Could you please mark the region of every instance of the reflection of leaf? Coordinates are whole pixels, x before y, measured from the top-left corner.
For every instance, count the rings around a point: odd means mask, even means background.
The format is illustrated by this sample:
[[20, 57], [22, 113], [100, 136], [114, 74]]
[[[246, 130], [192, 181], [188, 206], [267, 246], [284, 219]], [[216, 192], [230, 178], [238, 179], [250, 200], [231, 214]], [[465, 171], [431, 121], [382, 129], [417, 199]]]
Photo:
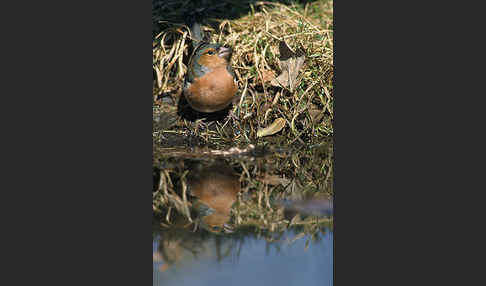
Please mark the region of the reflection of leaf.
[[265, 176], [259, 178], [259, 180], [266, 184], [271, 185], [280, 185], [280, 184], [284, 185], [288, 185], [290, 182], [290, 180], [289, 180], [277, 175], [272, 175], [267, 173], [263, 175]]
[[262, 129], [259, 129], [257, 132], [257, 137], [260, 137], [272, 135], [278, 132], [284, 128], [286, 121], [285, 123], [285, 119], [281, 118], [277, 118], [274, 122], [267, 127]]
[[281, 41], [279, 45], [280, 57], [280, 62], [279, 62], [282, 73], [276, 78], [271, 81], [271, 84], [275, 86], [280, 86], [288, 88], [292, 92], [293, 92], [298, 83], [297, 82], [297, 77], [300, 71], [303, 66], [305, 59], [305, 55], [298, 56], [294, 51], [292, 51], [285, 41]]

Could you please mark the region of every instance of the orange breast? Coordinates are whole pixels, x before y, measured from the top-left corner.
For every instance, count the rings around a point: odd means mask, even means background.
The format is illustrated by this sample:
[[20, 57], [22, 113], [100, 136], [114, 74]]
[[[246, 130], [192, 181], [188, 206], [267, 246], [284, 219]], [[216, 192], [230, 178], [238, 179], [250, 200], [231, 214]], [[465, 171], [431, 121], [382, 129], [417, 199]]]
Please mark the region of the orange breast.
[[213, 112], [221, 110], [227, 107], [231, 102], [237, 90], [237, 86], [232, 76], [228, 72], [225, 67], [220, 67], [195, 80], [187, 90], [185, 90], [184, 94], [191, 107], [196, 110], [202, 112]]
[[237, 195], [240, 190], [239, 176], [225, 163], [217, 162], [207, 166], [200, 165], [190, 171], [188, 175], [188, 186], [191, 195], [197, 197], [198, 201], [213, 210], [213, 213], [203, 218], [203, 222], [212, 227], [219, 226], [221, 229], [225, 223], [229, 221], [231, 208], [237, 199]]
[[214, 171], [210, 173], [203, 173], [199, 180], [195, 181], [190, 181], [189, 185], [192, 195], [196, 196], [200, 201], [216, 211], [229, 214], [231, 207], [237, 198], [237, 194], [240, 190], [239, 178], [233, 175], [222, 174]]

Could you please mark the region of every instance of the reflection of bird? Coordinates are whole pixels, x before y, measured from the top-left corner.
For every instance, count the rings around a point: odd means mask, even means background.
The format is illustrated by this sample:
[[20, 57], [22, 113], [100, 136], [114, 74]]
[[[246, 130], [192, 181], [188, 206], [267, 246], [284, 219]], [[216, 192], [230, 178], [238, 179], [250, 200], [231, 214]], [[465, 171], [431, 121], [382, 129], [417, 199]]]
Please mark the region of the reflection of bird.
[[206, 165], [199, 164], [192, 168], [188, 176], [188, 187], [191, 195], [197, 198], [193, 205], [196, 210], [202, 218], [201, 221], [201, 226], [206, 229], [213, 232], [220, 232], [222, 231], [231, 232], [231, 228], [226, 224], [230, 218], [230, 210], [235, 201], [240, 190], [240, 186], [239, 177], [234, 172], [226, 163], [217, 162], [210, 165]]
[[191, 107], [198, 111], [208, 113], [222, 110], [230, 104], [238, 88], [234, 76], [234, 72], [231, 65], [230, 60], [232, 53], [232, 49], [218, 44], [210, 43], [204, 39], [201, 31], [201, 27], [197, 20], [193, 17], [189, 19], [193, 41], [193, 46], [194, 50], [189, 61], [188, 70], [184, 82], [183, 93]]

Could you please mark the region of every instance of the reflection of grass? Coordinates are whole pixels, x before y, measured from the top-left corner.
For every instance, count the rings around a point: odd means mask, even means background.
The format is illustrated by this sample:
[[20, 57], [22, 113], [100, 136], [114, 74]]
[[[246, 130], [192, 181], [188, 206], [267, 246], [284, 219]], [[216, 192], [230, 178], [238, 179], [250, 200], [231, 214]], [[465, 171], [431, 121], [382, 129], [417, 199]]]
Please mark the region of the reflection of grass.
[[214, 257], [219, 262], [227, 259], [238, 260], [246, 244], [251, 243], [252, 240], [258, 240], [262, 239], [266, 240], [266, 249], [268, 254], [270, 250], [274, 250], [278, 253], [286, 246], [294, 243], [299, 240], [305, 240], [305, 247], [301, 250], [303, 251], [311, 244], [319, 244], [322, 240], [324, 235], [331, 230], [328, 226], [322, 225], [315, 225], [312, 232], [308, 232], [299, 226], [294, 226], [289, 228], [285, 231], [277, 232], [272, 232], [252, 226], [247, 226], [242, 228], [237, 232], [233, 234], [224, 236], [214, 234], [207, 232], [193, 232], [190, 228], [186, 227], [180, 222], [155, 228], [153, 233], [159, 236], [153, 238], [158, 242], [158, 247], [154, 256], [159, 263], [161, 260], [166, 264], [163, 268], [167, 269], [174, 265], [182, 265], [186, 263], [190, 263], [195, 259], [206, 257]]
[[[278, 145], [319, 143], [324, 138], [333, 134], [333, 89], [332, 85], [333, 61], [332, 1], [319, 0], [305, 4], [286, 5], [273, 1], [276, 3], [248, 1], [201, 1], [207, 3], [215, 3], [209, 13], [210, 17], [203, 23], [206, 30], [211, 32], [212, 40], [234, 47], [232, 60], [239, 86], [239, 100], [232, 108], [235, 118], [223, 115], [219, 120], [207, 122], [187, 118], [178, 113], [177, 103], [180, 99], [182, 80], [186, 70], [187, 54], [189, 47], [188, 29], [183, 24], [181, 15], [188, 9], [194, 9], [189, 1], [154, 1], [155, 8], [153, 16], [154, 28], [153, 57], [154, 81], [154, 118], [157, 122], [154, 132], [154, 143], [160, 145], [207, 145], [215, 147], [245, 144], [256, 141], [257, 130], [270, 124], [277, 118], [284, 118], [287, 127], [276, 135], [258, 140]], [[277, 76], [281, 71], [279, 66], [278, 46], [279, 40], [285, 40], [291, 48], [302, 52], [306, 57], [305, 64], [299, 75], [300, 82], [294, 92], [284, 88], [270, 86], [269, 82], [262, 81], [272, 70]], [[177, 135], [189, 138], [184, 141], [171, 140]], [[170, 96], [175, 100], [167, 100]]]
[[[253, 227], [262, 231], [281, 232], [294, 227], [307, 234], [313, 234], [322, 226], [332, 226], [332, 219], [311, 216], [305, 217], [286, 211], [278, 202], [283, 199], [306, 199], [310, 198], [332, 196], [333, 192], [332, 179], [332, 166], [333, 146], [331, 141], [314, 147], [299, 151], [290, 149], [283, 152], [276, 152], [260, 158], [230, 158], [224, 159], [238, 175], [241, 186], [241, 191], [232, 209], [232, 219], [230, 223], [236, 230], [248, 227]], [[191, 200], [187, 193], [187, 168], [194, 159], [184, 160], [160, 154], [159, 161], [155, 162], [154, 171], [156, 187], [153, 193], [153, 212], [166, 225], [172, 224], [174, 215], [181, 215], [188, 220], [188, 224], [195, 230], [195, 226], [191, 224], [196, 218], [191, 212]], [[214, 160], [207, 157], [206, 161]]]

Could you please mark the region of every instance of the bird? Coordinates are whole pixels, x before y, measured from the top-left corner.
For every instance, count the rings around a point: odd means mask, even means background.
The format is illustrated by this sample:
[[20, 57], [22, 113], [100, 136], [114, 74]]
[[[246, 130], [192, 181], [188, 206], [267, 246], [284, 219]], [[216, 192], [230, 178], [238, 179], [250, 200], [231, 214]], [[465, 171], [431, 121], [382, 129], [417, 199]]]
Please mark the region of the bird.
[[239, 177], [229, 165], [223, 161], [218, 161], [210, 164], [205, 164], [199, 163], [192, 167], [187, 175], [188, 189], [190, 195], [195, 199], [192, 205], [201, 218], [200, 223], [201, 227], [213, 233], [231, 233], [233, 230], [229, 224], [231, 208], [237, 199], [237, 194], [241, 191]]
[[211, 43], [206, 39], [201, 31], [201, 25], [194, 15], [186, 21], [190, 21], [191, 33], [193, 48], [193, 52], [189, 60], [187, 73], [184, 79], [183, 94], [189, 104], [194, 110], [205, 113], [210, 113], [222, 110], [229, 106], [233, 99], [238, 89], [234, 71], [231, 65], [231, 57], [234, 50], [230, 47], [226, 47], [218, 43]]

